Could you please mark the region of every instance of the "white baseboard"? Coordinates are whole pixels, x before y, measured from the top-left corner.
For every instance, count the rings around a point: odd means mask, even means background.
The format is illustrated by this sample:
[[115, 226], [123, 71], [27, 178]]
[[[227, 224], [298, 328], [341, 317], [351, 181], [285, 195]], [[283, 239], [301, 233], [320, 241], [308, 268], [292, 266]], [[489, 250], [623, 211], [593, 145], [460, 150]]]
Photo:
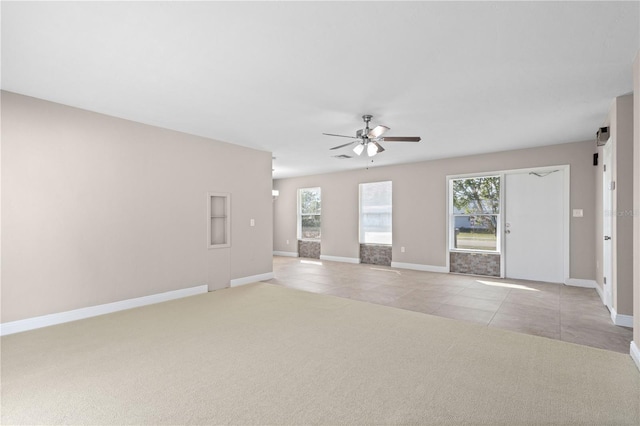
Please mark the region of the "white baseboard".
[[322, 255], [321, 254], [320, 259], [321, 260], [340, 262], [358, 264], [360, 263], [360, 259], [358, 258], [341, 257], [335, 256]]
[[618, 314], [613, 307], [610, 310], [612, 322], [617, 326], [621, 326], [633, 328], [633, 316], [630, 315]]
[[248, 284], [266, 280], [273, 279], [274, 275], [273, 271], [268, 273], [265, 273], [257, 275], [240, 278], [236, 279], [232, 279], [230, 282], [230, 287], [235, 287]]
[[604, 291], [597, 283], [596, 284], [595, 288], [600, 298], [602, 303], [606, 306], [606, 301]]
[[443, 273], [450, 273], [449, 268], [445, 266], [434, 266], [430, 265], [416, 264], [396, 262], [391, 262], [391, 267], [397, 268], [414, 270], [421, 271]]
[[635, 363], [639, 370], [640, 370], [640, 350], [635, 341], [631, 341], [630, 346], [630, 354]]
[[275, 256], [292, 257], [299, 257], [299, 256], [298, 252], [293, 252], [277, 251], [273, 251], [273, 255]]
[[0, 324], [0, 335], [7, 335], [40, 328], [64, 323], [92, 317], [143, 306], [205, 293], [209, 290], [207, 285], [198, 286], [130, 299], [89, 307], [14, 321]]
[[595, 280], [583, 279], [571, 278], [567, 278], [565, 282], [566, 285], [571, 286], [581, 287], [588, 288], [594, 288], [598, 289], [598, 286]]

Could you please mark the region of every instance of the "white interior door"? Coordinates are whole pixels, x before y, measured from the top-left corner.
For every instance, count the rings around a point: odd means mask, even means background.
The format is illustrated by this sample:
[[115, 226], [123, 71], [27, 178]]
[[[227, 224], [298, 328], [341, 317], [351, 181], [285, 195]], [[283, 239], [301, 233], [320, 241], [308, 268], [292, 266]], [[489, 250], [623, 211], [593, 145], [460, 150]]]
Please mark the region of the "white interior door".
[[505, 175], [505, 237], [504, 241], [505, 273], [507, 278], [534, 280], [548, 282], [563, 283], [565, 278], [564, 263], [564, 211], [564, 169], [550, 169], [552, 170], [509, 174]]
[[613, 204], [612, 191], [612, 142], [607, 142], [603, 149], [603, 194], [603, 253], [603, 289], [606, 306], [612, 310], [612, 279], [612, 219]]

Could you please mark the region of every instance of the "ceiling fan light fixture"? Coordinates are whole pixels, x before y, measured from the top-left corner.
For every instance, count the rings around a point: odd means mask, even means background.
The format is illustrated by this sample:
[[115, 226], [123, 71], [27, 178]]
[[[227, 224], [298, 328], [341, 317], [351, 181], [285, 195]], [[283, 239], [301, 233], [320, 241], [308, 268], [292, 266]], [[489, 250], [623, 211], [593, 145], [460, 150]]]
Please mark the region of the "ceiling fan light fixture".
[[378, 148], [376, 145], [376, 144], [369, 142], [367, 145], [367, 155], [370, 157], [375, 156], [378, 152]]
[[370, 130], [369, 126], [372, 116], [370, 115], [363, 115], [362, 117], [366, 128], [357, 130], [355, 136], [350, 136], [338, 134], [327, 133], [323, 133], [323, 135], [347, 138], [351, 139], [351, 142], [343, 144], [330, 148], [330, 150], [334, 150], [349, 146], [356, 144], [352, 151], [359, 157], [366, 149], [368, 157], [372, 157], [386, 150], [379, 142], [418, 142], [422, 139], [416, 136], [410, 137], [399, 136], [391, 137], [382, 137], [383, 134], [390, 130], [388, 126], [379, 125]]

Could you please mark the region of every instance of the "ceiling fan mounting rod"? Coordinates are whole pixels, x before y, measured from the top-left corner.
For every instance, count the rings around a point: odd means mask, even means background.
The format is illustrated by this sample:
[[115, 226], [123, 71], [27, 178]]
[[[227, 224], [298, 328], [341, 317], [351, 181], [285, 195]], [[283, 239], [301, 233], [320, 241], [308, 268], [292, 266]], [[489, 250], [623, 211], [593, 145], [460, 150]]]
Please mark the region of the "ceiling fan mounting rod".
[[368, 139], [368, 135], [370, 130], [369, 125], [369, 123], [373, 117], [371, 116], [373, 115], [366, 114], [362, 116], [362, 117], [365, 123], [365, 129], [363, 133], [364, 134], [364, 138], [362, 139]]

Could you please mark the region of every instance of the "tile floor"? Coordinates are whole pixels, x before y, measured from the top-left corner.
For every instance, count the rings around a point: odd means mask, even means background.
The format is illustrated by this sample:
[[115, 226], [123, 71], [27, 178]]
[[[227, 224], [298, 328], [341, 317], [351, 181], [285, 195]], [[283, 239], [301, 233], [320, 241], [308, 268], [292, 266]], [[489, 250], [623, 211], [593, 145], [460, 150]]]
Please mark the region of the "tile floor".
[[425, 272], [361, 264], [352, 264], [276, 256], [274, 260], [274, 278], [265, 282], [296, 289], [348, 298], [482, 324], [487, 326], [511, 330], [629, 354], [629, 346], [632, 339], [632, 329], [613, 325], [608, 310], [602, 303], [595, 289], [590, 289], [538, 282]]

